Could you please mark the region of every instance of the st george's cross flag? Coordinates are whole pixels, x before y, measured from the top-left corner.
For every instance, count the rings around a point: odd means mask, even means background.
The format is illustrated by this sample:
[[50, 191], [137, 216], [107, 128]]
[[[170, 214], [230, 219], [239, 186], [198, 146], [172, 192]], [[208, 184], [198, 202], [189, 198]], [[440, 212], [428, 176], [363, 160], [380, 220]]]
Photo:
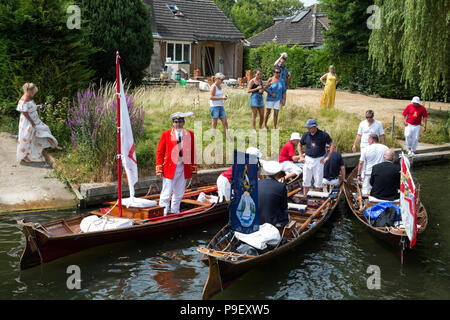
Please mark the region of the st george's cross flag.
[[402, 219], [405, 229], [407, 235], [410, 242], [410, 249], [414, 246], [416, 242], [417, 228], [417, 191], [411, 175], [410, 169], [410, 165], [409, 161], [406, 156], [402, 153], [401, 162], [400, 206]]
[[130, 198], [133, 199], [135, 194], [134, 186], [138, 179], [138, 169], [135, 150], [135, 147], [132, 130], [128, 109], [126, 98], [121, 75], [120, 67], [119, 67], [120, 95], [120, 112], [121, 146], [121, 154], [122, 164], [125, 170], [128, 182], [129, 190], [130, 194]]

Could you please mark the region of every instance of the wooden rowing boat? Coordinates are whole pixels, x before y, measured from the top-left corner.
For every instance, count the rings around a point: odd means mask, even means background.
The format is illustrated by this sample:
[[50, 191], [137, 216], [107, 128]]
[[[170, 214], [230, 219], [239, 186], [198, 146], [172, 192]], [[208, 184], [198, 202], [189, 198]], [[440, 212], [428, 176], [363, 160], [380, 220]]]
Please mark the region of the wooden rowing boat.
[[[20, 268], [25, 269], [63, 257], [83, 250], [101, 245], [143, 237], [154, 236], [176, 231], [184, 231], [191, 227], [221, 218], [225, 218], [227, 214], [227, 202], [218, 203], [202, 202], [196, 200], [198, 195], [203, 192], [207, 195], [217, 196], [217, 187], [213, 185], [186, 190], [181, 204], [180, 213], [163, 216], [163, 209], [159, 206], [147, 209], [135, 208], [122, 206], [122, 217], [132, 219], [133, 225], [116, 229], [88, 232], [82, 232], [79, 225], [84, 218], [91, 215], [102, 216], [109, 211], [108, 216], [118, 216], [117, 206], [113, 208], [114, 203], [109, 203], [110, 207], [53, 221], [42, 225], [24, 219], [18, 221], [25, 236], [26, 244], [20, 260]], [[159, 199], [159, 193], [142, 198], [151, 199]]]
[[[357, 172], [357, 168], [355, 168], [348, 177], [347, 182], [344, 186], [344, 191], [347, 202], [355, 218], [373, 235], [377, 238], [382, 240], [400, 250], [403, 258], [403, 250], [409, 247], [409, 240], [404, 229], [391, 227], [373, 227], [366, 219], [364, 215], [364, 210], [377, 203], [374, 202], [364, 201], [358, 184], [355, 183]], [[419, 203], [417, 218], [417, 226], [418, 224], [417, 233], [418, 235], [425, 231], [428, 221], [427, 211], [420, 200]]]
[[[271, 260], [279, 256], [300, 245], [320, 229], [330, 217], [337, 205], [343, 189], [342, 185], [337, 191], [334, 197], [329, 197], [325, 200], [320, 198], [314, 197], [309, 198], [310, 203], [315, 201], [322, 204], [317, 208], [307, 207], [304, 213], [293, 210], [288, 210], [290, 215], [290, 221], [284, 228], [280, 228], [280, 234], [286, 238], [286, 243], [280, 245], [274, 249], [262, 254], [256, 256], [240, 254], [235, 252], [237, 240], [232, 237], [230, 242], [230, 225], [227, 225], [216, 234], [205, 248], [196, 249], [203, 254], [203, 259], [207, 259], [209, 266], [209, 274], [203, 290], [203, 299], [209, 299], [216, 294], [231, 284], [236, 278], [260, 264]], [[303, 192], [302, 190], [294, 187], [293, 191], [288, 191], [289, 202], [293, 202], [295, 198], [302, 198], [299, 192]]]

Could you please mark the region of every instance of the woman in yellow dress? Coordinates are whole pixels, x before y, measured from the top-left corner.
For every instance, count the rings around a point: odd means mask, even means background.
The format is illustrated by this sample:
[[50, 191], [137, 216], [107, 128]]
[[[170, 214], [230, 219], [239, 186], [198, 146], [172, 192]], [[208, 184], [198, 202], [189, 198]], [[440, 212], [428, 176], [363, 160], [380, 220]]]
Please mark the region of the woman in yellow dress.
[[[324, 91], [321, 99], [320, 106], [321, 107], [330, 108], [334, 108], [336, 89], [337, 86], [339, 81], [338, 77], [334, 72], [334, 66], [330, 64], [329, 68], [329, 72], [323, 75], [320, 79], [321, 83], [325, 86]], [[325, 77], [327, 80], [326, 84], [324, 81]]]

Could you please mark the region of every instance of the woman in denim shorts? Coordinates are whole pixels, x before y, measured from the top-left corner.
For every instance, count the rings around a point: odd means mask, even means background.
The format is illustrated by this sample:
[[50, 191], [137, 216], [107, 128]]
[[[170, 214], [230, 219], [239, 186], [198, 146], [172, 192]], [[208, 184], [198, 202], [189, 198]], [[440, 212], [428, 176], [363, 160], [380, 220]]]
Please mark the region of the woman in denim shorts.
[[262, 77], [262, 70], [258, 68], [255, 71], [255, 77], [249, 81], [248, 86], [248, 93], [251, 93], [250, 102], [249, 104], [252, 110], [252, 121], [251, 119], [253, 129], [256, 130], [256, 119], [258, 112], [260, 117], [259, 122], [259, 129], [262, 129], [264, 118], [264, 102], [263, 95], [264, 91]]
[[222, 121], [225, 133], [228, 137], [228, 126], [225, 109], [224, 108], [224, 101], [228, 99], [224, 94], [221, 86], [225, 77], [222, 73], [217, 73], [215, 76], [215, 83], [211, 86], [210, 95], [210, 112], [212, 120], [212, 127], [213, 133], [215, 136], [218, 119]]

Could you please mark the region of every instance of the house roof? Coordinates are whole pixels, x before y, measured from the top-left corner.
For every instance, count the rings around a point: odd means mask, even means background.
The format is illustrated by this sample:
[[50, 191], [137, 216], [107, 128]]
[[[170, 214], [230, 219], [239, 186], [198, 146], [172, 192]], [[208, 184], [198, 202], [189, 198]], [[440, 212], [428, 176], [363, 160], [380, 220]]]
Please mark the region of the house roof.
[[[210, 0], [145, 0], [145, 2], [151, 6], [152, 12], [151, 21], [153, 36], [164, 40], [185, 41], [205, 40], [220, 41], [235, 41], [244, 40], [244, 36], [215, 4]], [[171, 9], [171, 5], [175, 5], [180, 10], [174, 13]]]
[[[257, 47], [265, 43], [269, 43], [275, 40], [277, 44], [285, 44], [290, 43], [291, 45], [298, 44], [296, 45], [315, 47], [323, 44], [323, 31], [329, 28], [328, 18], [324, 14], [318, 10], [317, 4], [316, 4], [299, 11], [294, 15], [280, 21], [278, 18], [275, 24], [252, 37], [247, 39], [251, 47]], [[313, 32], [314, 24], [314, 20], [316, 20], [315, 27], [315, 32]]]

